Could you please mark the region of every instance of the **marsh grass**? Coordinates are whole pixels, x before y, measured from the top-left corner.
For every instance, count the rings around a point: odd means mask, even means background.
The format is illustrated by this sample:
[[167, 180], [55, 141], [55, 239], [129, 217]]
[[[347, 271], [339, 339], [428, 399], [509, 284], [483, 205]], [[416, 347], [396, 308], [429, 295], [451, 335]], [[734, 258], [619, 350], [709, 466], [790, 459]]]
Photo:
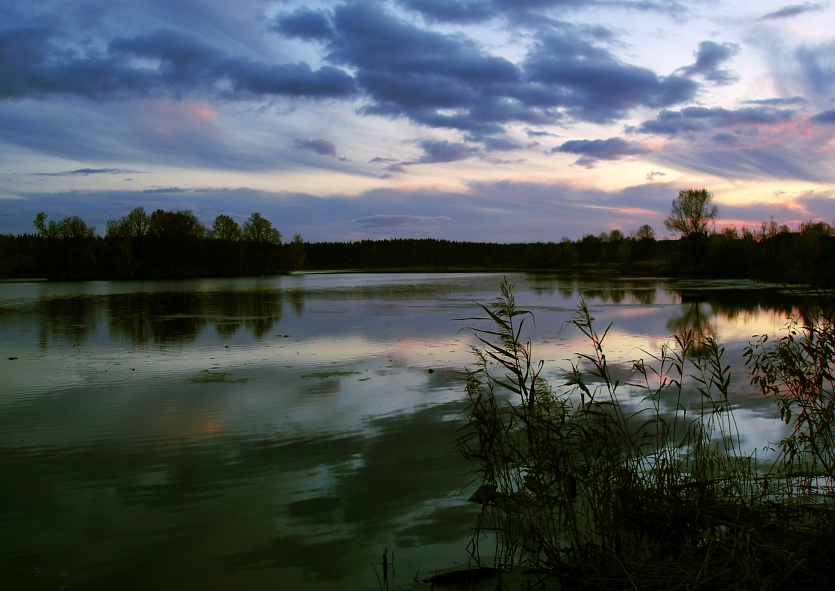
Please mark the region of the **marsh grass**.
[[[746, 352], [754, 383], [778, 400], [784, 418], [794, 429], [777, 460], [766, 464], [743, 451], [730, 397], [730, 373], [723, 361], [724, 350], [711, 334], [681, 333], [659, 351], [635, 362], [629, 384], [613, 380], [603, 345], [609, 329], [599, 333], [584, 302], [570, 322], [587, 337], [592, 352], [578, 354], [565, 373], [565, 383], [555, 390], [541, 375], [543, 362], [536, 362], [524, 327], [533, 314], [516, 306], [511, 286], [504, 280], [498, 300], [482, 308], [491, 327], [473, 329], [482, 346], [474, 348], [475, 366], [467, 371], [468, 421], [458, 436], [459, 447], [472, 464], [479, 487], [470, 499], [482, 506], [469, 548], [477, 564], [509, 570], [515, 567], [543, 568], [557, 577], [563, 588], [678, 589], [736, 588], [740, 589], [825, 588], [835, 579], [832, 512], [835, 406], [832, 394], [832, 320], [813, 319], [811, 340], [779, 342], [771, 348], [763, 338]], [[696, 408], [684, 400], [690, 392], [699, 394]], [[786, 347], [798, 361], [792, 366], [785, 361]]]

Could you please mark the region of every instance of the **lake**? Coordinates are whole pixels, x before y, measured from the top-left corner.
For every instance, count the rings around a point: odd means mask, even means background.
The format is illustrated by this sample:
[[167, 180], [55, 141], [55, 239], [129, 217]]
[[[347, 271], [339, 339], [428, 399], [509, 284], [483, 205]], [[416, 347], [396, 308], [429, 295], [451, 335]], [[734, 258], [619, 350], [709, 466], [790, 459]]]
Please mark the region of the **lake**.
[[[0, 589], [251, 589], [378, 589], [372, 562], [379, 563], [384, 547], [394, 558], [394, 585], [468, 563], [466, 547], [478, 507], [465, 501], [473, 489], [467, 466], [453, 446], [465, 406], [460, 372], [472, 362], [472, 316], [484, 316], [477, 305], [496, 299], [502, 274], [299, 274], [268, 278], [144, 282], [0, 283]], [[604, 343], [610, 364], [626, 376], [633, 360], [656, 352], [677, 330], [713, 331], [726, 348], [725, 359], [734, 373], [734, 400], [744, 444], [764, 457], [784, 432], [773, 405], [747, 383], [741, 352], [754, 334], [778, 335], [800, 298], [772, 287], [740, 282], [675, 282], [647, 279], [510, 274], [518, 304], [535, 314], [529, 323], [535, 358], [545, 360], [544, 376], [556, 387], [575, 352], [590, 352], [578, 331], [566, 323], [584, 298], [601, 331], [612, 325]]]

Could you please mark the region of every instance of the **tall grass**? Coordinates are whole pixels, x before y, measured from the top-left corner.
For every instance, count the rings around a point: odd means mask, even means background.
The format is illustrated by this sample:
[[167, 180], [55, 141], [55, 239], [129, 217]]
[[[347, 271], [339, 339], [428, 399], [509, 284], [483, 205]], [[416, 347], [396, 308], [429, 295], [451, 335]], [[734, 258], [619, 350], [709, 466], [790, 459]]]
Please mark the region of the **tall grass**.
[[[565, 588], [698, 589], [719, 587], [744, 589], [821, 588], [833, 582], [832, 509], [835, 408], [832, 393], [832, 324], [813, 319], [814, 338], [802, 344], [797, 367], [787, 366], [782, 356], [793, 340], [770, 348], [763, 339], [747, 351], [753, 381], [778, 400], [794, 431], [776, 462], [765, 464], [743, 452], [731, 402], [729, 367], [723, 363], [724, 350], [711, 335], [694, 338], [692, 333], [677, 334], [668, 346], [635, 362], [629, 385], [614, 380], [603, 347], [609, 328], [599, 333], [584, 302], [570, 322], [586, 336], [591, 350], [572, 361], [563, 384], [554, 390], [541, 376], [544, 364], [536, 362], [523, 328], [533, 314], [516, 306], [511, 285], [504, 281], [499, 299], [483, 308], [490, 327], [473, 329], [482, 346], [474, 348], [475, 366], [467, 371], [468, 422], [459, 435], [458, 446], [472, 463], [479, 487], [470, 499], [482, 506], [469, 549], [477, 562], [505, 569], [528, 567], [551, 571]], [[798, 371], [805, 375], [821, 395], [806, 405], [808, 384], [791, 381]], [[683, 399], [690, 390], [698, 393], [699, 404], [694, 408]], [[625, 385], [631, 395], [621, 400]]]

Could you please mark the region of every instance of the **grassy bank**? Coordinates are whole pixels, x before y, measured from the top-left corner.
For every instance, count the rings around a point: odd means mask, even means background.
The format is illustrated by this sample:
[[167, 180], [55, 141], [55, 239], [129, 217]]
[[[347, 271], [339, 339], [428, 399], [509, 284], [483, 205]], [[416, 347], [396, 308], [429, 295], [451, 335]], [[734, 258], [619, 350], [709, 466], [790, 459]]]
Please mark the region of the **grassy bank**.
[[[635, 362], [629, 385], [613, 379], [605, 354], [606, 329], [600, 334], [584, 304], [571, 322], [587, 336], [591, 351], [579, 354], [566, 372], [565, 383], [556, 389], [540, 377], [542, 362], [535, 362], [531, 345], [522, 335], [532, 314], [516, 307], [511, 288], [506, 282], [496, 303], [483, 307], [490, 325], [475, 331], [483, 346], [476, 350], [477, 364], [467, 372], [468, 420], [458, 444], [472, 463], [479, 487], [471, 499], [482, 506], [470, 547], [475, 563], [505, 570], [521, 567], [540, 569], [559, 580], [561, 588], [642, 589], [827, 589], [835, 580], [833, 491], [835, 486], [835, 334], [831, 309], [811, 311], [789, 325], [787, 335], [775, 341], [762, 337], [745, 351], [751, 379], [774, 402], [792, 432], [780, 443], [777, 458], [765, 463], [743, 451], [731, 401], [729, 369], [722, 361], [724, 350], [710, 335], [696, 339], [691, 332], [675, 336], [670, 345]], [[693, 392], [699, 401], [695, 407], [685, 399]]]

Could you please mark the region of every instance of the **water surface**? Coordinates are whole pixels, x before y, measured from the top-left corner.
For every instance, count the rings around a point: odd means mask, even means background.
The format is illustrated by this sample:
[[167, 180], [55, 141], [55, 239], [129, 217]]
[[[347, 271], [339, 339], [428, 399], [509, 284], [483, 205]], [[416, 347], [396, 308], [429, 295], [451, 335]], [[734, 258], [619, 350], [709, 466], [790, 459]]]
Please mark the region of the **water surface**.
[[[469, 317], [481, 315], [476, 303], [495, 300], [501, 274], [302, 274], [275, 278], [153, 282], [19, 283], [0, 286], [0, 588], [147, 589], [373, 589], [378, 585], [370, 563], [379, 561], [383, 548], [395, 553], [396, 584], [468, 561], [466, 544], [477, 508], [464, 502], [472, 488], [465, 464], [452, 445], [463, 411], [463, 391], [456, 373], [471, 363]], [[613, 368], [627, 377], [630, 361], [656, 351], [678, 330], [713, 331], [727, 348], [726, 359], [735, 373], [735, 401], [746, 446], [761, 449], [782, 434], [772, 403], [760, 397], [746, 382], [740, 351], [754, 334], [777, 334], [799, 301], [786, 293], [749, 284], [511, 275], [518, 303], [536, 314], [531, 326], [535, 357], [545, 360], [545, 374], [556, 387], [569, 358], [589, 347], [567, 323], [582, 299], [587, 301], [601, 330], [612, 324], [605, 342]]]

